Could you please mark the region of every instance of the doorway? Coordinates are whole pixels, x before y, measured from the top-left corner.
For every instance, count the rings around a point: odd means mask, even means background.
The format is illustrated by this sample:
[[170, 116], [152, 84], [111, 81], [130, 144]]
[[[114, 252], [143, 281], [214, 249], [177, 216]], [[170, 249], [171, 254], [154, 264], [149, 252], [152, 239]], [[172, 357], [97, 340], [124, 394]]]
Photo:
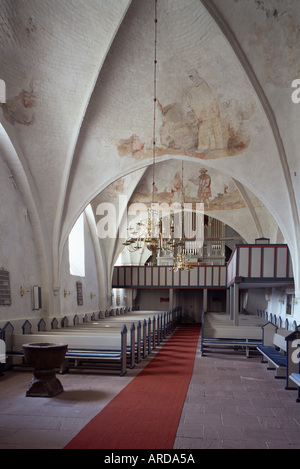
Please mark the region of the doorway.
[[181, 289], [176, 291], [176, 297], [177, 295], [176, 303], [182, 307], [182, 322], [186, 324], [192, 324], [201, 323], [202, 318], [203, 300], [203, 289]]

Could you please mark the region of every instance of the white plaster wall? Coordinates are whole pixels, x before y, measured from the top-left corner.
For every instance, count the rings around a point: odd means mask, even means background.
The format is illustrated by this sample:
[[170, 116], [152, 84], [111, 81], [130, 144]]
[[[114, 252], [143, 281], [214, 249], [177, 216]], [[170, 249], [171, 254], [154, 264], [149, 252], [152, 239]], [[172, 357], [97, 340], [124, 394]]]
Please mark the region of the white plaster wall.
[[160, 302], [160, 298], [165, 298], [170, 297], [168, 289], [164, 290], [158, 289], [138, 289], [135, 303], [140, 306], [140, 310], [161, 311], [165, 311], [169, 310], [169, 302]]
[[[11, 306], [0, 306], [0, 327], [4, 325], [7, 321], [12, 321], [17, 328], [27, 319], [32, 322], [37, 320], [43, 314], [43, 310], [37, 311], [33, 311], [32, 306], [32, 287], [35, 285], [40, 285], [40, 274], [37, 255], [34, 242], [31, 221], [23, 201], [22, 197], [10, 172], [0, 156], [0, 263], [0, 267], [10, 272], [11, 295], [12, 301]], [[22, 298], [20, 293], [21, 285], [26, 292]]]
[[[297, 324], [300, 324], [300, 302], [298, 305], [298, 299], [293, 296], [291, 314], [287, 314], [287, 294], [292, 294], [294, 293], [293, 289], [289, 289], [282, 287], [276, 288], [252, 288], [248, 290], [247, 300], [245, 304], [245, 307], [248, 313], [252, 314], [256, 314], [258, 309], [268, 313], [268, 320], [270, 320], [270, 315], [272, 315], [272, 320], [274, 323], [274, 315], [277, 319], [277, 325], [279, 317], [281, 318], [283, 327], [285, 327], [285, 322], [287, 318], [289, 322], [289, 329], [293, 330], [293, 323], [295, 320]], [[244, 292], [245, 290], [240, 291]]]
[[300, 304], [297, 304], [299, 300], [294, 298], [292, 303], [291, 314], [287, 314], [287, 294], [292, 292], [291, 290], [281, 289], [272, 288], [272, 290], [268, 296], [268, 303], [266, 309], [269, 314], [276, 315], [277, 319], [280, 316], [282, 319], [282, 324], [285, 325], [285, 320], [288, 319], [289, 323], [289, 328], [293, 330], [293, 323], [295, 320], [297, 324], [300, 324]]
[[255, 289], [257, 288], [252, 288], [248, 290], [248, 297], [245, 306], [247, 313], [251, 314], [255, 314], [257, 313], [257, 309], [262, 310], [266, 310], [268, 304], [266, 298], [265, 299], [266, 294], [266, 290], [265, 288]]
[[[122, 289], [112, 289], [111, 302], [111, 307], [112, 309], [119, 308], [124, 308], [128, 305], [129, 305], [128, 301], [129, 301], [127, 289], [124, 289], [120, 288]], [[118, 298], [119, 296], [119, 301], [117, 300]]]

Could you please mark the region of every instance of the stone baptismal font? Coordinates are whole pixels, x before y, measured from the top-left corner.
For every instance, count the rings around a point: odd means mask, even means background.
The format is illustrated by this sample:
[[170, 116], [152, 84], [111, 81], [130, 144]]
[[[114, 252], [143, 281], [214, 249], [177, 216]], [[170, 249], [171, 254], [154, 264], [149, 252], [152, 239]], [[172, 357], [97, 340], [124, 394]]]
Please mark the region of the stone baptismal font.
[[33, 397], [51, 397], [55, 396], [63, 391], [63, 387], [56, 375], [55, 369], [60, 367], [65, 357], [68, 345], [60, 343], [32, 343], [28, 344], [23, 344], [24, 357], [29, 367], [34, 369], [33, 374], [34, 376], [26, 392], [26, 396]]

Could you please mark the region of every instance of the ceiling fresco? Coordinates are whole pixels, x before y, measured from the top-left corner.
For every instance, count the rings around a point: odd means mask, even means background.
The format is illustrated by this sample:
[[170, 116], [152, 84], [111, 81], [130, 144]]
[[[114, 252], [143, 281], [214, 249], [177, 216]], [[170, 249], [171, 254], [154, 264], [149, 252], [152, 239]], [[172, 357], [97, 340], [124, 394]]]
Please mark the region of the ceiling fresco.
[[[246, 208], [246, 204], [235, 183], [231, 178], [223, 174], [212, 168], [206, 168], [199, 164], [186, 161], [183, 162], [175, 160], [162, 163], [158, 163], [155, 167], [155, 202], [160, 203], [166, 202], [170, 204], [177, 202], [188, 203], [204, 203], [204, 207], [206, 211], [232, 210]], [[132, 202], [152, 203], [152, 168], [149, 168], [137, 186], [131, 199]], [[264, 205], [252, 194], [251, 201], [256, 207]]]
[[13, 125], [17, 123], [25, 126], [29, 126], [33, 124], [35, 119], [34, 108], [36, 105], [36, 95], [33, 88], [32, 83], [27, 90], [22, 89], [17, 96], [9, 97], [7, 98], [6, 103], [1, 104], [3, 115], [8, 122]]
[[[183, 89], [181, 101], [168, 104], [164, 106], [157, 99], [157, 108], [160, 114], [161, 123], [158, 129], [159, 139], [156, 150], [157, 157], [167, 154], [181, 154], [200, 159], [214, 159], [237, 155], [245, 150], [250, 142], [250, 136], [247, 131], [247, 122], [255, 113], [257, 106], [253, 103], [243, 110], [243, 106], [238, 104], [233, 98], [223, 103], [218, 101], [207, 82], [201, 77], [196, 69], [191, 69], [188, 74], [191, 85]], [[134, 134], [127, 139], [120, 139], [117, 149], [120, 156], [131, 156], [136, 159], [142, 159], [152, 157], [153, 152], [152, 148], [147, 147], [147, 141], [141, 136]]]
[[[214, 168], [206, 167], [200, 162], [176, 160], [171, 160], [156, 163], [154, 169], [151, 164], [147, 169], [134, 172], [113, 182], [92, 201], [92, 205], [97, 223], [105, 214], [101, 213], [101, 217], [97, 209], [100, 203], [107, 202], [114, 204], [117, 215], [119, 212], [119, 196], [124, 196], [128, 202], [127, 208], [128, 212], [128, 221], [130, 225], [131, 215], [130, 209], [136, 210], [132, 204], [142, 204], [149, 207], [153, 200], [152, 190], [153, 186], [153, 175], [155, 180], [154, 191], [154, 203], [161, 204], [162, 208], [166, 205], [192, 203], [195, 210], [197, 203], [203, 203], [205, 214], [217, 219], [229, 226], [247, 242], [252, 242], [252, 239], [264, 236], [269, 237], [274, 241], [276, 237], [276, 222], [270, 213], [259, 199], [249, 190], [242, 187], [232, 178]], [[106, 239], [105, 243], [110, 244], [111, 240]]]

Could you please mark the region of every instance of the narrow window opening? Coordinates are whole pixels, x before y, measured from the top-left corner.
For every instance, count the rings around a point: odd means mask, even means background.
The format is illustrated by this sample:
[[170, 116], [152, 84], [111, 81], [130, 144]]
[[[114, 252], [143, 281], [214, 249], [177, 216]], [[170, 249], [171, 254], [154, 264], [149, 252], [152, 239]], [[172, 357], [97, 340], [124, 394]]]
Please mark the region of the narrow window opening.
[[75, 224], [69, 236], [69, 254], [70, 274], [76, 276], [85, 277], [85, 253], [84, 230], [84, 213], [78, 219]]

